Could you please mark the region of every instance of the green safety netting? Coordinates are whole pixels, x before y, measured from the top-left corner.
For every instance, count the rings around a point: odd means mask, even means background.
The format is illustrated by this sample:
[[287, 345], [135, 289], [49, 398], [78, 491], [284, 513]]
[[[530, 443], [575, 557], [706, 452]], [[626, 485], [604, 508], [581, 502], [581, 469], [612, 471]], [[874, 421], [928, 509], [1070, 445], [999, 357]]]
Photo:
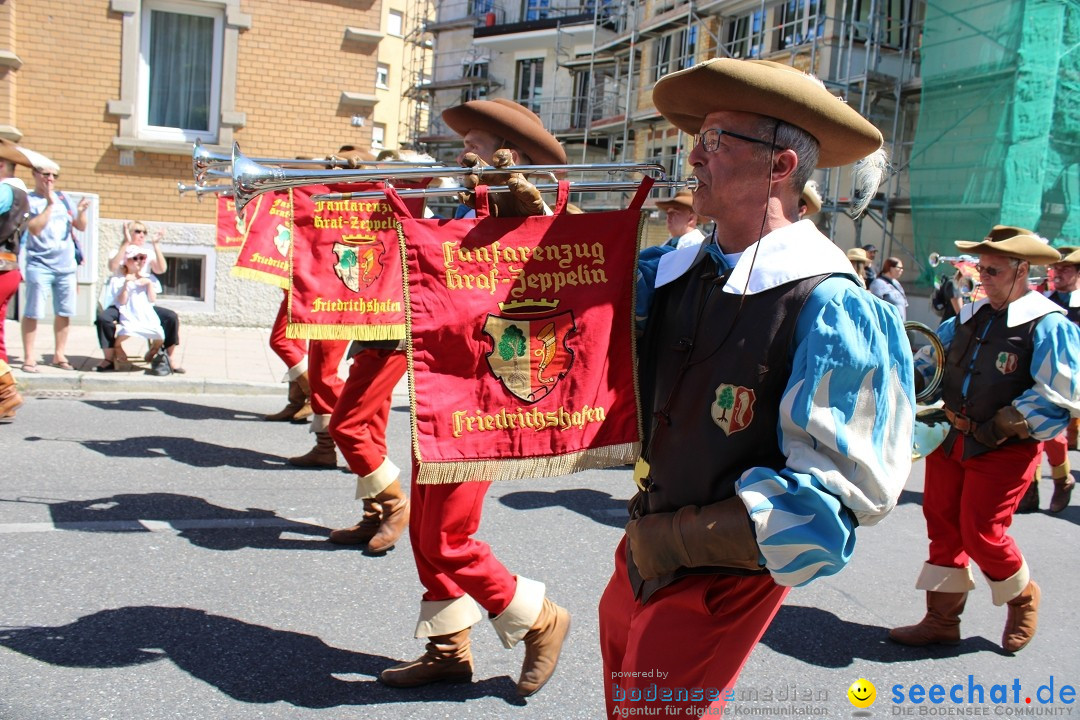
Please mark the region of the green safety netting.
[[[980, 240], [995, 223], [1030, 228], [1057, 245], [1080, 244], [1080, 0], [928, 0], [921, 49], [922, 95], [918, 122], [909, 169], [915, 257], [922, 260], [935, 251], [948, 256], [957, 254], [954, 239]], [[920, 281], [927, 282], [933, 272], [927, 267]]]

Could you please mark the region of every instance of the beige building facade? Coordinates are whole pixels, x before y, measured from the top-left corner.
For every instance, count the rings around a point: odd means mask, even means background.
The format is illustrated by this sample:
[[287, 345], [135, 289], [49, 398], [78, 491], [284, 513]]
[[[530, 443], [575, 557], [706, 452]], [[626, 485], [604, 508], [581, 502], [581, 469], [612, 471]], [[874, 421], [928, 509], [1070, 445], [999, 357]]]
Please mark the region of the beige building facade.
[[[382, 67], [400, 68], [404, 33], [387, 24], [394, 0], [353, 3], [298, 0], [6, 0], [0, 3], [0, 134], [57, 161], [63, 170], [58, 185], [73, 200], [87, 194], [94, 202], [92, 227], [83, 241], [95, 264], [80, 269], [79, 322], [92, 322], [106, 258], [119, 246], [123, 223], [137, 219], [165, 232], [164, 245], [171, 268], [161, 302], [180, 311], [183, 323], [270, 326], [282, 294], [276, 288], [230, 277], [236, 252], [215, 251], [216, 201], [177, 193], [177, 182], [192, 183], [191, 152], [195, 139], [215, 151], [229, 154], [235, 141], [247, 156], [276, 158], [322, 157], [347, 144], [365, 149], [398, 143], [400, 78], [382, 76]], [[372, 141], [375, 127], [386, 128], [382, 143]], [[20, 168], [19, 175], [32, 187], [30, 172]]]

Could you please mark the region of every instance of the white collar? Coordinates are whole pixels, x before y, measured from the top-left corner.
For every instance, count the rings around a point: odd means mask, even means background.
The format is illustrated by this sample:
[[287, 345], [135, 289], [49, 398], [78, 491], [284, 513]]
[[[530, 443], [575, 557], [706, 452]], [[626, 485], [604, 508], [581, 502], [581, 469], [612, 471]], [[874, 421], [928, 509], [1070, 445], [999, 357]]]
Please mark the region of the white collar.
[[[735, 294], [753, 295], [793, 281], [824, 274], [844, 274], [856, 278], [852, 265], [843, 252], [818, 230], [811, 220], [807, 219], [778, 228], [744, 250], [724, 286], [724, 292]], [[706, 250], [704, 242], [701, 246], [686, 248], [665, 254], [660, 260], [656, 278], [657, 288], [682, 276]]]
[[[1054, 312], [1065, 314], [1064, 309], [1039, 292], [1030, 291], [1009, 304], [1007, 308], [1006, 325], [1011, 328], [1037, 319]], [[984, 306], [989, 304], [989, 298], [984, 298], [975, 303], [963, 306], [958, 317], [960, 323], [965, 323], [969, 320]]]

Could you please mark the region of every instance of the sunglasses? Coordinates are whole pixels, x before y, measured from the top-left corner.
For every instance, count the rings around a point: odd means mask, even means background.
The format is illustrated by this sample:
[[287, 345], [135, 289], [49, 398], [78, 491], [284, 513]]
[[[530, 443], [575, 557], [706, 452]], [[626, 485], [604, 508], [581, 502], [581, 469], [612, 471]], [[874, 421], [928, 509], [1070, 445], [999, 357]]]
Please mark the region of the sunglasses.
[[59, 173], [45, 172], [37, 171], [40, 176], [47, 178], [51, 178], [56, 179], [59, 177]]
[[146, 234], [148, 230], [142, 229], [135, 229], [131, 231], [133, 232], [131, 233], [138, 234]]
[[700, 144], [706, 152], [714, 152], [718, 148], [721, 135], [725, 135], [751, 143], [758, 144], [769, 145], [770, 143], [759, 139], [725, 130], [714, 128], [705, 131], [695, 136], [695, 145]]
[[[982, 265], [976, 263], [975, 268], [981, 275], [984, 274], [990, 277], [996, 277], [1000, 274], [1005, 272], [1007, 270]], [[1018, 267], [1018, 265], [1012, 267], [1013, 270]]]

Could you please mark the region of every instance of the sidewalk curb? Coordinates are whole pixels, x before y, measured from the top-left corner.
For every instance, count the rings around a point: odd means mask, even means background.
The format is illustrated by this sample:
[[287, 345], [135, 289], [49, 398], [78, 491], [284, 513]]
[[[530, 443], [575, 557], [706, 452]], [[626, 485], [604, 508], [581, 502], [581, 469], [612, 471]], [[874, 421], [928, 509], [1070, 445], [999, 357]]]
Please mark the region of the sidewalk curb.
[[164, 377], [149, 376], [138, 373], [103, 374], [83, 372], [67, 373], [63, 375], [30, 374], [16, 371], [16, 378], [19, 391], [25, 395], [32, 396], [38, 393], [71, 392], [179, 394], [221, 394], [254, 395], [282, 394], [285, 386], [280, 383], [246, 382], [203, 378], [193, 378], [175, 374]]

